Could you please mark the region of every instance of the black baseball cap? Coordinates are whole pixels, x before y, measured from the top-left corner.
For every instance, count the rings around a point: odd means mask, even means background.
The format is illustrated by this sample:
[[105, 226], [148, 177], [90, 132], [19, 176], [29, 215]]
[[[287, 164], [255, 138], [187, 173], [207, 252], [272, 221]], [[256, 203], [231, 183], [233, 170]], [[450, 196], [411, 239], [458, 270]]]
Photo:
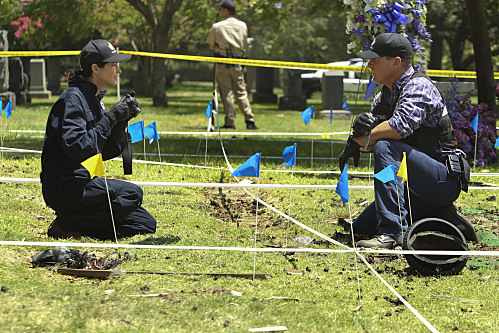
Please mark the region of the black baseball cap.
[[100, 62], [121, 62], [129, 59], [132, 55], [124, 54], [119, 54], [116, 50], [112, 44], [105, 40], [101, 39], [92, 40], [85, 45], [82, 50], [80, 54], [80, 64], [81, 68], [85, 68], [95, 63]]
[[236, 9], [236, 6], [234, 2], [230, 0], [225, 0], [222, 4], [218, 4], [217, 7], [218, 8], [222, 7], [227, 9], [231, 12], [234, 13]]
[[402, 35], [398, 33], [383, 33], [376, 37], [372, 43], [369, 50], [364, 51], [356, 54], [361, 58], [366, 59], [370, 59], [382, 57], [387, 56], [394, 57], [407, 58], [411, 58], [413, 54], [412, 46], [410, 42], [407, 38]]

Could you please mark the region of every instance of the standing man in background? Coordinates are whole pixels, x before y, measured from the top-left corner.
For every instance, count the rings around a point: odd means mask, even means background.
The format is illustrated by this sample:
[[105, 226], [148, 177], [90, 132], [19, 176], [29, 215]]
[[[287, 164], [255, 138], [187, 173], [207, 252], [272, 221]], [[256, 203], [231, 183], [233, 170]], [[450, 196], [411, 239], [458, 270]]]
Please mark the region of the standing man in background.
[[[255, 124], [254, 114], [252, 113], [245, 86], [243, 70], [241, 65], [223, 64], [216, 64], [216, 68], [215, 72], [217, 83], [220, 89], [225, 112], [225, 125], [221, 128], [235, 129], [235, 108], [232, 96], [235, 95], [238, 106], [244, 115], [247, 129], [254, 130], [259, 129]], [[237, 8], [232, 0], [225, 0], [222, 4], [218, 5], [219, 9], [219, 13], [223, 21], [213, 24], [207, 40], [211, 49], [215, 50], [215, 56], [219, 57], [234, 58], [243, 58], [245, 42], [247, 38], [247, 27], [245, 23], [233, 17]]]

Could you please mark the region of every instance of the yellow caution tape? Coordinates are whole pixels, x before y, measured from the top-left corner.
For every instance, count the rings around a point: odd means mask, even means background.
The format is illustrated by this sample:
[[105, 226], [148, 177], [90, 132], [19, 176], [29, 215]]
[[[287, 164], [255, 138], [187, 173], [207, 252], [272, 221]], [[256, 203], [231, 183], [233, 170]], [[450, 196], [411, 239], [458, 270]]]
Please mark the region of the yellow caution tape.
[[[128, 51], [120, 50], [120, 53], [141, 56], [164, 58], [169, 59], [208, 62], [230, 64], [237, 64], [245, 66], [270, 67], [274, 68], [297, 69], [321, 69], [333, 71], [347, 71], [360, 72], [366, 70], [359, 66], [333, 66], [325, 64], [294, 62], [277, 61], [248, 59], [212, 57], [173, 54], [169, 54], [145, 52]], [[0, 51], [0, 57], [20, 57], [27, 56], [31, 57], [40, 56], [54, 56], [79, 55], [81, 51]], [[427, 76], [444, 77], [454, 76], [460, 78], [476, 78], [476, 71], [432, 70], [428, 69]], [[494, 72], [494, 78], [499, 80], [499, 72]]]
[[81, 51], [0, 51], [0, 57], [27, 57], [48, 56], [54, 56], [75, 55], [79, 55]]

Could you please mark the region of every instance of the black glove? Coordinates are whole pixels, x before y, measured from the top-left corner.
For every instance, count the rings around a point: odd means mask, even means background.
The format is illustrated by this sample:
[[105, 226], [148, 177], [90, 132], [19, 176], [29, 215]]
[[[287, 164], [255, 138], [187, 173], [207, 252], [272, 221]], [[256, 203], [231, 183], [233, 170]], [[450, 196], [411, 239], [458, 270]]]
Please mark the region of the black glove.
[[353, 130], [353, 135], [354, 137], [358, 137], [369, 134], [373, 125], [376, 121], [376, 118], [370, 113], [368, 111], [357, 116], [354, 121], [352, 126]]
[[133, 91], [131, 92], [125, 96], [126, 103], [128, 104], [130, 112], [130, 117], [129, 119], [136, 117], [141, 111], [139, 104], [135, 98], [135, 91]]
[[137, 106], [139, 105], [135, 98], [134, 99], [135, 92], [132, 91], [131, 93], [126, 95], [119, 101], [108, 111], [104, 113], [110, 120], [113, 126], [118, 122], [126, 120], [127, 121], [132, 118], [136, 116], [142, 110]]
[[344, 167], [345, 163], [346, 164], [350, 157], [353, 157], [354, 162], [354, 166], [357, 167], [359, 163], [360, 155], [360, 145], [356, 142], [353, 140], [355, 136], [351, 135], [350, 135], [347, 141], [347, 143], [344, 149], [340, 155], [339, 158], [339, 163], [340, 171], [342, 171]]

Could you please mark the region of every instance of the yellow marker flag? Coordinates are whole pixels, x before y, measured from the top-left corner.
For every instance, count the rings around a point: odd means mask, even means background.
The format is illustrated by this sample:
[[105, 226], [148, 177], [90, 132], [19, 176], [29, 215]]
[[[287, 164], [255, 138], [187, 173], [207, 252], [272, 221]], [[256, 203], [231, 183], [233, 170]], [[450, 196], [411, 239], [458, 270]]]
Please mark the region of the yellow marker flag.
[[406, 152], [403, 152], [403, 158], [401, 164], [397, 173], [397, 176], [402, 178], [402, 183], [408, 179], [407, 170], [406, 156]]
[[100, 153], [89, 158], [81, 163], [81, 165], [85, 167], [88, 171], [90, 175], [91, 178], [94, 178], [96, 176], [104, 176], [105, 172], [104, 173], [104, 168], [102, 154]]

